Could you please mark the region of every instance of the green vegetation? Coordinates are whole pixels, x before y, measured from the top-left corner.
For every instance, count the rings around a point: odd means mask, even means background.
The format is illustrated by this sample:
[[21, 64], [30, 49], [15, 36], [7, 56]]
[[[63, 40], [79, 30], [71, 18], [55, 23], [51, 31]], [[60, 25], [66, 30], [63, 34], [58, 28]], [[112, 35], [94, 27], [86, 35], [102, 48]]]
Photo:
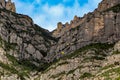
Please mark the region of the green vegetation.
[[114, 80], [120, 80], [120, 75], [119, 77]]
[[[99, 60], [104, 60], [105, 58], [105, 57], [99, 54], [97, 55], [91, 56], [84, 58], [83, 62], [84, 60], [84, 62], [88, 61]], [[100, 66], [99, 65], [99, 67], [100, 67]]]
[[112, 55], [120, 54], [120, 53], [117, 49], [115, 52], [114, 50], [112, 54], [114, 54]]
[[103, 70], [114, 67], [116, 65], [112, 64], [110, 65], [108, 65], [102, 68], [101, 70]]
[[92, 56], [91, 59], [99, 60], [103, 60], [106, 59], [102, 56], [100, 56], [98, 55], [99, 56], [96, 55], [94, 56]]
[[[65, 64], [69, 64], [69, 62], [65, 61], [65, 62], [61, 62], [61, 63], [56, 64], [57, 62], [53, 62], [53, 63], [51, 63], [51, 64], [47, 65], [46, 66], [44, 65], [44, 66], [43, 65], [44, 69], [42, 70], [43, 73], [45, 73], [51, 69], [55, 69], [57, 66], [65, 65]], [[54, 67], [50, 65], [55, 65]], [[45, 66], [45, 67], [44, 67]]]
[[41, 72], [44, 73], [48, 72], [50, 69], [55, 69], [57, 67], [51, 67], [52, 63], [51, 65], [47, 64], [44, 68], [44, 66], [41, 67]]
[[78, 67], [74, 69], [69, 71], [66, 75], [68, 75], [74, 73], [75, 70], [80, 69], [84, 66], [78, 66]]
[[72, 69], [74, 70], [70, 70], [67, 74], [68, 75], [74, 73], [74, 71], [77, 69]]
[[104, 11], [105, 12], [110, 11], [114, 11], [112, 12], [116, 13], [120, 12], [120, 4], [117, 5], [112, 7]]
[[81, 78], [79, 79], [83, 79], [87, 77], [87, 78], [92, 77], [94, 76], [90, 73], [85, 73], [79, 77]]
[[8, 61], [11, 61], [13, 66], [19, 67], [23, 70], [24, 70], [28, 72], [34, 70], [36, 68], [35, 65], [34, 65], [28, 61], [24, 60], [26, 61], [18, 61], [14, 56], [7, 54], [6, 53], [6, 57], [10, 60]]
[[39, 70], [39, 67], [38, 67], [34, 64], [28, 60], [23, 60], [18, 62], [20, 66], [21, 65], [22, 65], [24, 69], [30, 71]]
[[[32, 70], [34, 69], [30, 67], [32, 66], [33, 68], [33, 65], [29, 66], [31, 65], [27, 66], [26, 67], [27, 63], [22, 62], [18, 61], [15, 57], [8, 54], [8, 53], [4, 55], [9, 59], [9, 61], [13, 62], [10, 64], [5, 64], [1, 62], [0, 61], [0, 66], [4, 69], [10, 72], [11, 73], [16, 74], [23, 80], [24, 80], [24, 76], [29, 77], [28, 74], [31, 70]], [[12, 49], [12, 50], [16, 50], [15, 49], [17, 45], [16, 43], [10, 43], [6, 41], [4, 41], [0, 36], [0, 47], [1, 47], [6, 51], [8, 52], [9, 51]], [[17, 68], [20, 68], [20, 70], [17, 70]], [[21, 65], [21, 63], [22, 63], [22, 64]], [[26, 65], [25, 66], [25, 64], [26, 64]]]
[[118, 62], [114, 62], [114, 65], [120, 65], [120, 63]]
[[[45, 73], [51, 69], [55, 69], [56, 67], [56, 66], [66, 64], [70, 63], [68, 62], [59, 63], [61, 59], [54, 59], [53, 62], [49, 63], [43, 63], [40, 68], [42, 73]], [[51, 65], [53, 65], [57, 65], [54, 67]], [[57, 64], [58, 63], [60, 64]]]
[[[59, 59], [54, 59], [54, 61], [52, 63], [48, 64], [46, 63], [41, 66], [41, 71], [44, 73], [50, 70], [50, 69], [54, 69], [57, 67], [49, 67], [52, 65], [56, 65], [56, 63], [57, 63], [62, 59], [69, 59], [75, 57], [82, 54], [80, 53], [90, 49], [97, 49], [96, 54], [96, 55], [88, 59], [92, 59], [93, 58], [97, 60], [101, 60], [106, 59], [103, 57], [107, 55], [103, 54], [99, 54], [100, 50], [106, 50], [113, 47], [114, 45], [115, 44], [101, 43], [93, 43], [95, 44], [91, 44], [83, 47], [77, 50], [69, 55], [66, 55]], [[64, 63], [57, 64], [59, 65], [68, 64], [68, 62], [66, 62]], [[98, 56], [97, 57], [97, 55], [98, 55]], [[99, 57], [99, 55], [100, 55], [100, 56]]]
[[8, 54], [6, 54], [6, 56], [9, 60], [10, 61], [12, 62], [12, 66], [11, 64], [10, 66], [17, 69], [19, 66], [20, 70], [19, 71], [15, 70], [18, 71], [14, 74], [18, 74], [19, 77], [23, 79], [24, 77], [25, 76], [30, 77], [28, 75], [31, 70], [32, 70], [31, 67], [25, 66], [26, 65], [21, 65], [20, 63], [15, 57]]
[[[49, 63], [39, 63], [41, 64], [40, 67], [37, 67], [31, 62], [27, 60], [19, 61], [14, 57], [8, 54], [6, 54], [7, 58], [12, 62], [12, 65], [0, 63], [0, 66], [5, 69], [14, 74], [16, 74], [23, 80], [24, 80], [24, 76], [28, 77], [30, 76], [28, 76], [30, 71], [34, 71], [35, 70], [43, 72], [48, 71], [52, 68], [56, 68], [56, 67], [57, 66], [59, 66], [70, 63], [66, 61], [66, 62], [59, 63], [57, 62], [61, 61], [59, 60], [54, 60], [54, 62], [47, 64]], [[96, 44], [91, 44], [83, 47], [78, 50], [77, 50], [73, 53], [72, 53], [69, 55], [67, 55], [60, 59], [66, 59], [78, 56], [79, 54], [80, 56], [82, 51], [83, 52], [90, 49], [98, 49], [96, 50], [98, 54], [100, 50], [106, 50], [114, 46], [112, 45], [114, 44], [100, 43], [94, 43]], [[0, 46], [5, 47], [6, 51], [9, 51], [11, 49], [15, 49], [15, 46], [18, 44], [12, 44], [2, 40], [1, 38], [0, 40]], [[96, 56], [92, 56], [92, 58], [97, 60], [101, 60], [106, 59], [102, 56], [100, 56], [94, 55]], [[79, 78], [92, 77], [93, 75], [89, 73], [85, 73]], [[59, 73], [55, 75], [52, 75], [51, 78], [55, 78], [60, 76], [66, 73], [64, 72], [66, 71]], [[75, 73], [73, 72], [77, 69], [79, 68], [77, 68], [73, 70], [70, 70], [67, 74], [67, 75], [73, 73]], [[55, 64], [57, 65], [55, 65], [55, 67], [51, 67], [49, 66], [53, 65]], [[17, 68], [20, 68], [18, 72]], [[56, 63], [58, 63], [58, 64], [56, 64]], [[3, 46], [4, 45], [6, 46]]]
[[65, 74], [65, 70], [64, 72], [59, 73], [55, 75], [53, 75], [49, 78], [59, 78], [57, 77], [61, 76]]
[[[115, 44], [102, 43], [93, 43], [95, 44], [91, 44], [81, 48], [77, 50], [69, 55], [64, 56], [62, 59], [68, 59], [74, 57], [75, 57], [81, 54], [81, 52], [91, 49], [97, 49], [98, 51], [96, 52], [101, 52], [98, 50], [106, 50], [113, 47], [114, 45]], [[100, 59], [104, 59], [102, 57], [98, 57]], [[96, 59], [97, 59], [97, 58], [96, 57]]]
[[10, 73], [17, 74], [22, 80], [26, 80], [24, 78], [24, 76], [28, 77], [28, 75], [24, 72], [16, 70], [12, 65], [8, 64], [4, 64], [1, 62], [0, 61], [0, 66], [4, 69], [10, 72]]
[[[9, 59], [9, 61], [11, 61], [12, 63], [12, 64], [7, 66], [9, 70], [9, 66], [11, 66], [12, 68], [14, 68], [14, 69], [11, 70], [18, 71], [15, 74], [18, 74], [20, 78], [24, 78], [24, 76], [30, 77], [28, 76], [31, 71], [41, 71], [42, 72], [42, 71], [45, 71], [50, 66], [50, 64], [45, 64], [45, 63], [41, 64], [41, 66], [38, 67], [36, 66], [32, 63], [30, 61], [27, 60], [19, 61], [14, 56], [11, 56], [12, 55], [6, 54], [7, 58]], [[62, 64], [67, 64], [67, 62], [60, 63], [61, 66]], [[17, 68], [19, 68], [19, 71], [16, 70]], [[4, 66], [3, 67], [4, 67]], [[15, 67], [15, 68], [14, 68]], [[6, 69], [6, 68], [5, 68]], [[16, 69], [15, 68], [16, 68]], [[15, 69], [15, 70], [14, 69]], [[22, 80], [23, 80], [23, 79]]]
[[66, 65], [64, 64], [69, 64], [69, 62], [65, 61], [65, 62], [60, 63], [56, 66]]
[[[115, 67], [117, 68], [114, 67], [112, 68], [109, 70], [108, 70], [101, 74], [101, 76], [104, 76], [106, 80], [111, 79], [111, 75], [117, 74], [120, 75], [120, 67]], [[116, 80], [120, 80], [118, 79], [120, 78], [116, 79]]]
[[18, 73], [18, 71], [13, 67], [8, 64], [4, 64], [1, 62], [0, 61], [0, 66], [5, 69], [9, 71], [14, 74]]
[[[8, 65], [9, 64], [5, 64], [1, 63], [2, 64], [2, 68], [9, 70], [11, 73], [16, 74], [22, 79], [20, 80], [24, 80], [24, 76], [28, 77], [29, 79], [29, 76], [28, 76], [30, 72], [35, 70], [39, 70], [40, 69], [29, 61], [25, 60], [26, 61], [18, 61], [15, 57], [8, 54], [6, 54], [6, 56], [9, 60], [9, 61], [13, 62], [12, 63]], [[0, 64], [0, 66], [1, 66], [1, 65]], [[20, 70], [17, 70], [18, 69]]]
[[57, 62], [47, 63], [42, 63], [40, 67], [39, 65], [39, 71], [43, 73], [45, 73], [51, 69], [55, 69], [57, 67], [52, 67], [52, 65], [54, 65], [58, 62], [56, 61]]
[[61, 76], [59, 79], [58, 77], [58, 80], [62, 80]]
[[5, 47], [6, 52], [7, 51], [11, 50], [9, 49], [15, 50], [15, 47], [18, 45], [15, 43], [9, 43], [5, 41], [4, 43]]
[[10, 51], [10, 49], [15, 50], [15, 48], [17, 45], [17, 43], [10, 43], [4, 40], [0, 37], [0, 47], [1, 47], [6, 51]]
[[[114, 62], [114, 64], [111, 64], [106, 66], [100, 69], [102, 70], [99, 71], [105, 71], [98, 76], [100, 76], [105, 78], [105, 80], [113, 80], [112, 78], [113, 75], [120, 75], [120, 67], [117, 67], [120, 65], [119, 62]], [[114, 79], [115, 80], [119, 80], [120, 78], [119, 76], [118, 78]]]

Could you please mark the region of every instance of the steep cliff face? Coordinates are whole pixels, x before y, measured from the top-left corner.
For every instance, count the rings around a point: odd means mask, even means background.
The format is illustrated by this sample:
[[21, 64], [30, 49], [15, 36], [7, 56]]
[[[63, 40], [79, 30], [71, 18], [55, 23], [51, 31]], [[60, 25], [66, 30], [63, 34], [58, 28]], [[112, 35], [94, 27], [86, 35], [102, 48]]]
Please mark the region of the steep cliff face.
[[[44, 59], [45, 56], [47, 56], [47, 52], [49, 51], [51, 45], [55, 44], [57, 40], [55, 39], [57, 38], [53, 38], [48, 30], [46, 30], [35, 24], [34, 23], [30, 17], [26, 15], [18, 14], [11, 10], [10, 7], [3, 7], [1, 8], [0, 9], [0, 79], [5, 80], [26, 80], [25, 78], [29, 78], [27, 80], [29, 80], [31, 76], [35, 73], [42, 70], [41, 69], [42, 65], [46, 62]], [[4, 2], [6, 3], [5, 6], [7, 3], [11, 4], [9, 0], [8, 2]], [[31, 75], [30, 73], [31, 71]], [[9, 75], [10, 74], [12, 75]]]
[[[44, 57], [46, 56], [48, 51], [50, 47], [50, 45], [51, 45], [55, 43], [55, 38], [51, 37], [51, 36], [47, 30], [41, 28], [35, 24], [33, 22], [31, 18], [25, 15], [17, 14], [18, 13], [13, 13], [13, 12], [2, 9], [0, 9], [0, 35], [1, 39], [9, 43], [8, 45], [8, 49], [5, 50], [9, 52], [9, 54], [14, 56], [18, 59], [22, 60], [26, 59], [25, 60], [39, 61]], [[14, 50], [9, 49], [10, 44], [11, 45], [13, 45]]]
[[120, 0], [104, 0], [100, 3], [98, 7], [94, 12], [90, 13], [87, 14], [82, 17], [79, 17], [75, 16], [73, 20], [72, 19], [69, 25], [69, 23], [63, 24], [60, 22], [58, 24], [58, 28], [52, 32], [52, 33], [47, 30], [46, 30], [35, 24], [34, 23], [31, 18], [26, 15], [19, 14], [15, 13], [15, 7], [13, 3], [11, 3], [11, 0], [5, 1], [6, 0], [1, 0], [0, 3], [0, 79], [3, 80], [80, 80], [106, 80], [110, 79], [115, 80], [119, 80], [120, 78], [119, 74], [120, 72], [120, 62], [119, 64], [120, 58]]
[[[53, 36], [54, 36], [60, 39], [59, 40], [57, 44], [53, 46], [52, 47], [48, 55], [48, 57], [55, 55], [57, 55], [54, 57], [60, 57], [63, 55], [60, 53], [64, 52], [66, 54], [72, 53], [73, 51], [91, 43], [99, 43], [97, 42], [106, 43], [113, 43], [119, 40], [120, 40], [120, 8], [120, 0], [103, 0], [99, 5], [97, 9], [93, 12], [88, 14], [81, 18], [76, 16], [75, 15], [74, 20], [70, 21], [72, 22], [66, 26], [65, 25], [61, 25], [64, 26], [60, 31], [59, 28], [55, 31], [53, 31]], [[60, 33], [57, 33], [58, 32]]]
[[[82, 24], [83, 22], [86, 22], [84, 20], [89, 19], [85, 17], [90, 17], [90, 14], [91, 14], [91, 17], [92, 17], [92, 14], [95, 15], [96, 14], [96, 15], [101, 12], [105, 11], [106, 9], [108, 9], [118, 4], [120, 4], [120, 0], [115, 0], [113, 1], [113, 0], [103, 0], [101, 3], [99, 3], [98, 8], [93, 13], [90, 13], [86, 15], [85, 13], [84, 17], [78, 17], [78, 16], [74, 16], [74, 19], [70, 21], [70, 24], [68, 24], [68, 22], [65, 23], [65, 24], [63, 24], [61, 23], [61, 28], [59, 27], [59, 25], [57, 26], [57, 29], [53, 31], [53, 36], [58, 37], [62, 36], [65, 32], [67, 32], [69, 29], [74, 28]], [[100, 15], [98, 15], [100, 17]], [[97, 18], [97, 16], [95, 16]], [[101, 16], [102, 16], [102, 15]], [[59, 24], [59, 23], [58, 23]], [[62, 28], [62, 29], [61, 29]]]

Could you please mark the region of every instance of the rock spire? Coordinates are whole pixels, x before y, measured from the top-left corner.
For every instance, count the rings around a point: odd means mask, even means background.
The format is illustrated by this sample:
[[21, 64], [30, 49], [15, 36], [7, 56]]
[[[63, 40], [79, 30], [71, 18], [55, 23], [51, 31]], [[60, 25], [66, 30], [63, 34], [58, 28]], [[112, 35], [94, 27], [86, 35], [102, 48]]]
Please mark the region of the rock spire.
[[0, 0], [0, 8], [9, 10], [13, 12], [16, 12], [15, 4], [10, 0], [6, 1], [7, 0]]

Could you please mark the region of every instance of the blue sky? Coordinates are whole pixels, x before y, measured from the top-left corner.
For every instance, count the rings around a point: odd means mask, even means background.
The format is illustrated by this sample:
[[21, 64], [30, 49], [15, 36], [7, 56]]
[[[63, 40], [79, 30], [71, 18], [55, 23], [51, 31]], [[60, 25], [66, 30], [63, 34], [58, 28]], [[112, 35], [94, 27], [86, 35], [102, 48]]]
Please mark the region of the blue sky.
[[98, 3], [102, 1], [103, 0], [12, 0], [14, 3], [15, 1], [17, 13], [20, 13], [28, 15], [33, 18], [34, 23], [35, 23], [46, 29], [50, 30], [50, 31], [54, 30], [57, 26], [56, 26], [58, 22], [67, 23], [65, 22], [70, 22], [70, 20], [72, 20], [75, 15], [80, 16], [82, 16], [87, 13], [92, 11], [96, 8], [97, 8]]

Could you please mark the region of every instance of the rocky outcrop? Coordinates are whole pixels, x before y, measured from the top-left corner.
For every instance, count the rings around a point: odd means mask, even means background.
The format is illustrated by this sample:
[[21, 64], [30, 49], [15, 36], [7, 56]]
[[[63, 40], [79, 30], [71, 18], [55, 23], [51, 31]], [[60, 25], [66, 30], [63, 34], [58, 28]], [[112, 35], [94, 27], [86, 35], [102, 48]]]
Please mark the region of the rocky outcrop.
[[[49, 51], [51, 45], [55, 43], [57, 41], [55, 41], [56, 39], [52, 37], [51, 38], [50, 32], [44, 29], [33, 23], [32, 19], [29, 17], [28, 16], [15, 13], [13, 13], [13, 12], [1, 9], [0, 12], [0, 35], [1, 39], [7, 42], [8, 43], [7, 46], [8, 46], [6, 50], [9, 54], [14, 56], [15, 57], [19, 60], [28, 60], [32, 61], [36, 63], [37, 60], [38, 62], [46, 56], [48, 51]], [[11, 45], [13, 46], [10, 46]], [[13, 49], [10, 49], [11, 48]]]
[[115, 5], [120, 4], [120, 0], [113, 0], [115, 1], [111, 0], [103, 0], [99, 5], [98, 7], [98, 11], [103, 11]]
[[[83, 17], [78, 17], [75, 15], [73, 20], [70, 21], [70, 24], [68, 24], [68, 22], [65, 24], [61, 24], [65, 27], [61, 28], [63, 29], [58, 32], [59, 28], [57, 26], [57, 30], [53, 31], [53, 36], [58, 37], [62, 36], [63, 34], [72, 28], [78, 27], [80, 25], [84, 23], [84, 24], [88, 22], [84, 22], [88, 20], [89, 22], [89, 19], [92, 19], [90, 18], [95, 16], [95, 18], [97, 18], [101, 16], [102, 16], [102, 14], [100, 15], [101, 12], [103, 12], [108, 9], [118, 4], [120, 4], [120, 0], [113, 0], [115, 1], [111, 0], [103, 0], [100, 4], [99, 2], [98, 8], [92, 13], [85, 14]], [[58, 34], [60, 35], [57, 35]]]
[[74, 27], [79, 26], [79, 23], [78, 22], [82, 19], [79, 17], [75, 16], [73, 20], [70, 21], [70, 25], [67, 21], [65, 24], [63, 24], [60, 22], [58, 23], [57, 28], [58, 29], [56, 29], [52, 32], [53, 36], [58, 38], [59, 37], [63, 35], [63, 33], [64, 35], [66, 31], [67, 32], [72, 28], [76, 28]]
[[[85, 15], [81, 18], [80, 18], [76, 16], [75, 15], [74, 20], [72, 20], [70, 24], [67, 24], [67, 28], [64, 24], [63, 27], [58, 34], [60, 35], [54, 35], [54, 30], [52, 35], [58, 38], [59, 38], [59, 40], [57, 44], [51, 47], [50, 51], [47, 58], [51, 56], [52, 56], [52, 58], [50, 58], [50, 60], [54, 58], [53, 57], [53, 56], [59, 58], [63, 56], [61, 53], [62, 52], [64, 52], [66, 54], [72, 53], [74, 51], [82, 47], [91, 43], [113, 43], [119, 40], [120, 40], [120, 19], [120, 0], [103, 0], [99, 5], [99, 7], [98, 8], [93, 11], [95, 12], [89, 13]], [[106, 8], [103, 7], [104, 3], [105, 4], [109, 4], [111, 5]]]
[[5, 1], [7, 0], [1, 0], [0, 3], [0, 8], [9, 10], [13, 12], [16, 12], [15, 4], [10, 1], [12, 0]]
[[[14, 44], [15, 46], [15, 50], [11, 50], [10, 53], [12, 55], [19, 59], [30, 59], [36, 61], [36, 60], [40, 60], [45, 57], [45, 59], [52, 61], [55, 58], [59, 58], [65, 55], [62, 54], [69, 54], [82, 47], [87, 45], [91, 43], [99, 43], [97, 42], [104, 43], [113, 43], [119, 40], [120, 38], [120, 30], [119, 25], [120, 27], [120, 20], [119, 22], [120, 16], [120, 7], [119, 0], [114, 0], [112, 3], [112, 0], [108, 1], [109, 0], [104, 0], [100, 3], [98, 7], [94, 12], [90, 13], [87, 14], [82, 17], [79, 17], [75, 16], [73, 20], [72, 19], [69, 25], [69, 23], [63, 24], [60, 21], [58, 24], [58, 28], [52, 32], [52, 34], [54, 37], [51, 36], [50, 32], [46, 30], [41, 28], [33, 23], [32, 19], [25, 15], [23, 15], [10, 12], [12, 11], [7, 11], [14, 9], [9, 5], [13, 5], [13, 3], [9, 0], [6, 2], [5, 0], [1, 0], [0, 22], [0, 35], [2, 39], [11, 44]], [[107, 6], [106, 9], [101, 6]], [[2, 8], [5, 8], [9, 10], [5, 10]], [[106, 5], [109, 4], [108, 6]], [[21, 53], [19, 54], [16, 53]]]
[[[65, 32], [67, 32], [69, 29], [74, 28], [80, 25], [85, 22], [85, 20], [89, 20], [90, 19], [90, 16], [92, 17], [92, 15], [89, 14], [92, 14], [95, 15], [95, 16], [97, 18], [97, 17], [100, 17], [100, 15], [97, 13], [104, 12], [106, 10], [118, 4], [120, 4], [120, 0], [115, 0], [113, 1], [113, 0], [103, 0], [101, 3], [99, 3], [98, 8], [93, 13], [89, 13], [84, 15], [84, 17], [78, 17], [75, 14], [74, 19], [70, 21], [70, 24], [68, 24], [68, 22], [66, 24], [62, 24], [64, 27], [62, 27], [62, 30], [59, 31], [59, 27], [57, 27], [57, 30], [55, 30], [53, 31], [53, 36], [58, 37], [62, 36]], [[57, 34], [59, 34], [58, 36]], [[87, 18], [87, 17], [89, 17]], [[97, 20], [97, 21], [99, 21]], [[96, 14], [96, 15], [95, 14]], [[59, 32], [58, 31], [59, 31]]]
[[5, 6], [5, 0], [1, 0], [0, 3], [0, 8], [4, 8]]
[[62, 31], [64, 26], [63, 25], [60, 21], [57, 25], [57, 29], [55, 31], [54, 29], [53, 35], [56, 36], [56, 35], [59, 36], [60, 36], [60, 35]]
[[[114, 50], [113, 48], [118, 48], [117, 44], [118, 45], [120, 45], [119, 41], [118, 43], [115, 44], [115, 47], [114, 46], [114, 45], [105, 44], [101, 44], [101, 47], [100, 44], [94, 44], [88, 47], [89, 46], [85, 46], [83, 49], [78, 50], [74, 53], [71, 55], [66, 56], [66, 58], [63, 58], [52, 65], [42, 73], [41, 73], [37, 79], [40, 80], [71, 80], [103, 80], [110, 79], [114, 80], [119, 79], [119, 75], [120, 63], [120, 52], [114, 52]], [[105, 48], [102, 47], [104, 46]]]
[[[58, 26], [56, 30], [55, 30], [51, 33], [47, 30], [46, 30], [35, 24], [29, 16], [15, 13], [15, 8], [11, 2], [11, 0], [10, 0], [6, 2], [5, 0], [1, 0], [0, 3], [0, 58], [0, 79], [5, 80], [37, 80], [79, 80], [77, 79], [84, 80], [101, 80], [108, 79], [107, 75], [105, 74], [110, 75], [109, 79], [115, 80], [113, 79], [119, 78], [120, 62], [119, 64], [120, 58], [120, 51], [119, 53], [120, 45], [120, 32], [120, 0], [104, 0], [99, 4], [98, 8], [94, 10], [94, 12], [89, 13], [83, 16], [84, 17], [79, 17], [75, 16], [73, 20], [69, 23], [62, 24], [60, 21], [58, 24]], [[116, 43], [115, 45], [113, 44]]]

